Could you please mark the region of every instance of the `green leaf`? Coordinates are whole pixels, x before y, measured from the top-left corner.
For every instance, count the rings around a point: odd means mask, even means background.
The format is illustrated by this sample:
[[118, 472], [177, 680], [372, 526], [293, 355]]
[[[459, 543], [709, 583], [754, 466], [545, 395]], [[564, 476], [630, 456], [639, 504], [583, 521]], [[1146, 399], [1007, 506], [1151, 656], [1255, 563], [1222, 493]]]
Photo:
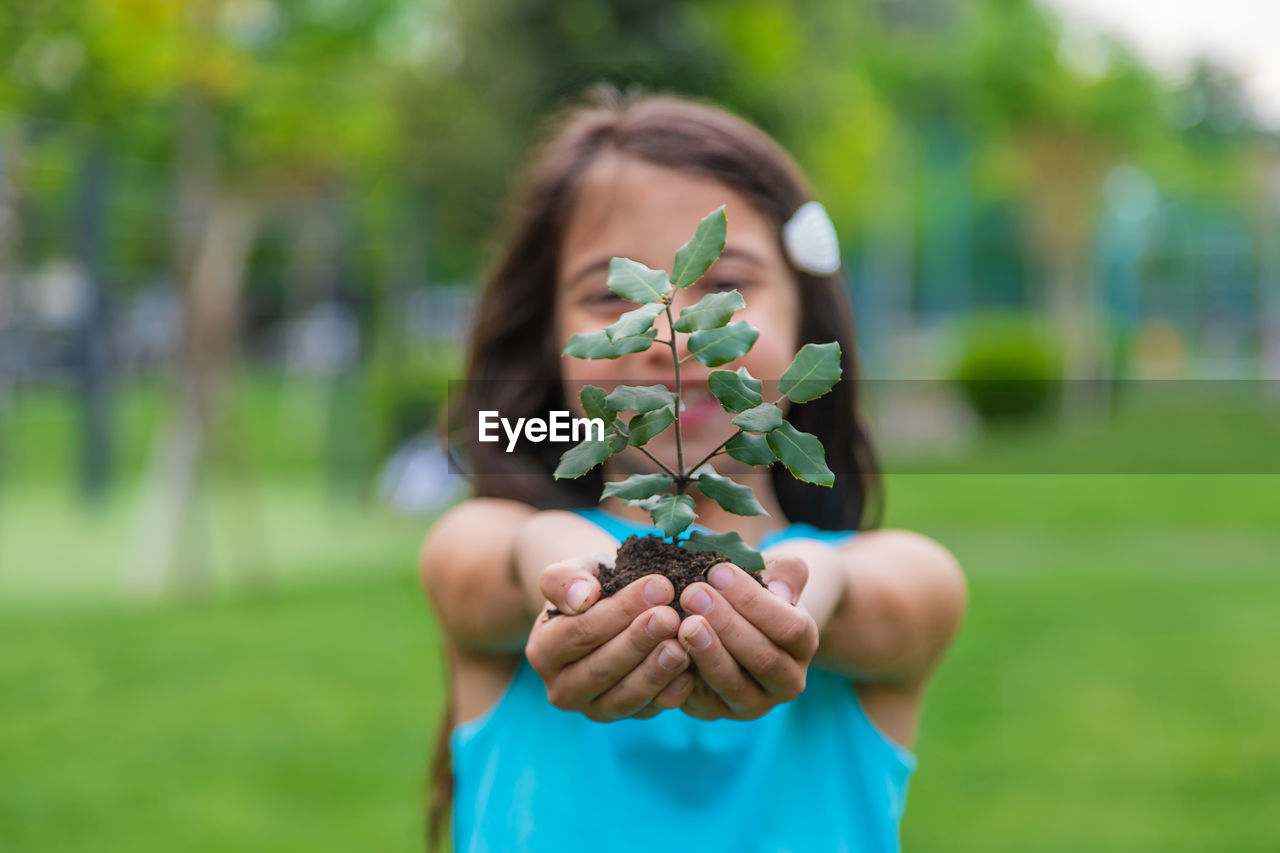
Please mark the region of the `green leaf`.
[[656, 506], [650, 510], [650, 515], [654, 525], [660, 528], [666, 537], [674, 537], [688, 527], [696, 517], [693, 498], [687, 495], [663, 495], [657, 502]]
[[638, 447], [645, 444], [652, 438], [667, 428], [677, 419], [673, 409], [668, 407], [658, 409], [636, 416], [630, 421], [628, 427], [629, 431], [628, 444]]
[[664, 406], [674, 406], [676, 399], [675, 394], [662, 385], [646, 386], [619, 385], [605, 399], [606, 406], [615, 411], [623, 411], [632, 410], [640, 412], [649, 412]]
[[621, 481], [606, 483], [603, 490], [602, 499], [606, 497], [618, 497], [625, 500], [640, 500], [659, 494], [672, 485], [673, 481], [670, 476], [660, 473], [653, 474], [635, 474]]
[[583, 334], [581, 333], [571, 336], [563, 351], [563, 355], [587, 359], [615, 359], [621, 356], [647, 350], [657, 335], [657, 329], [651, 328], [643, 334], [610, 339], [606, 330]]
[[666, 308], [662, 302], [653, 302], [641, 306], [641, 307], [625, 313], [615, 322], [605, 327], [605, 331], [611, 341], [623, 337], [641, 335], [651, 328], [655, 319]]
[[613, 453], [609, 439], [602, 441], [588, 438], [563, 453], [553, 476], [557, 479], [576, 479], [610, 457]]
[[718, 367], [740, 357], [749, 351], [759, 336], [759, 331], [746, 321], [735, 321], [723, 327], [694, 332], [690, 335], [688, 344], [690, 354], [700, 362], [710, 367]]
[[751, 376], [745, 367], [740, 367], [736, 372], [725, 370], [717, 370], [710, 373], [708, 382], [711, 391], [726, 411], [741, 412], [758, 405], [762, 402], [761, 389], [762, 383]]
[[716, 501], [721, 507], [730, 512], [744, 516], [769, 515], [758, 501], [750, 488], [712, 471], [705, 471], [697, 478], [697, 486], [702, 493]]
[[766, 436], [743, 432], [732, 438], [725, 446], [726, 451], [732, 458], [744, 463], [755, 466], [771, 465], [775, 460], [775, 455], [769, 444]]
[[686, 539], [681, 541], [681, 546], [690, 551], [716, 551], [725, 555], [736, 565], [746, 570], [755, 572], [762, 571], [765, 567], [761, 553], [747, 545], [740, 535], [735, 532], [716, 534], [692, 531]]
[[762, 403], [744, 411], [732, 419], [731, 423], [748, 432], [764, 433], [776, 429], [785, 423], [782, 411], [776, 405], [769, 403]]
[[[606, 436], [606, 442], [611, 456], [619, 453], [627, 447], [627, 436], [620, 432], [615, 431]], [[615, 430], [623, 424], [615, 421], [614, 425]]]
[[676, 332], [692, 332], [723, 327], [729, 322], [735, 312], [745, 307], [745, 301], [738, 290], [709, 293], [694, 305], [682, 309], [673, 327]]
[[675, 287], [684, 288], [696, 282], [716, 260], [723, 250], [726, 242], [727, 224], [724, 207], [720, 206], [701, 220], [692, 238], [676, 252], [674, 261], [671, 280]]
[[796, 430], [789, 422], [784, 422], [781, 426], [768, 433], [767, 438], [770, 447], [778, 458], [797, 479], [823, 486], [831, 486], [834, 482], [834, 475], [825, 462], [825, 454], [820, 441], [813, 435]]
[[585, 414], [590, 418], [598, 418], [602, 420], [607, 428], [616, 419], [616, 412], [608, 408], [605, 402], [607, 393], [604, 389], [590, 385], [584, 385], [580, 392], [580, 398]]
[[778, 391], [795, 402], [806, 402], [820, 397], [828, 392], [841, 377], [842, 371], [840, 362], [841, 350], [837, 342], [822, 344], [806, 344], [798, 353], [779, 381]]
[[661, 300], [672, 288], [665, 272], [651, 269], [644, 265], [626, 258], [614, 257], [610, 263], [607, 286], [615, 293], [631, 302], [640, 303], [649, 303]]

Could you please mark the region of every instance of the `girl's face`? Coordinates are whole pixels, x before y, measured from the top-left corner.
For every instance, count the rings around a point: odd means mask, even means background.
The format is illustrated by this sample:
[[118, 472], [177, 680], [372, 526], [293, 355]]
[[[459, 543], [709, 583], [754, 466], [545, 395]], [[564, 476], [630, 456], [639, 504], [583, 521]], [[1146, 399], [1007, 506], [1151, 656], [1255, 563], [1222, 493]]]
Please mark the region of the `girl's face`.
[[[606, 285], [609, 262], [614, 256], [631, 258], [652, 268], [670, 270], [675, 252], [691, 237], [700, 219], [721, 205], [726, 206], [727, 238], [724, 253], [696, 285], [676, 292], [672, 304], [672, 317], [710, 292], [737, 289], [747, 304], [733, 319], [749, 321], [761, 334], [749, 353], [719, 370], [745, 366], [754, 377], [764, 380], [766, 398], [798, 349], [799, 305], [794, 276], [781, 253], [775, 227], [736, 191], [712, 179], [612, 153], [596, 161], [586, 173], [560, 249], [554, 321], [558, 349], [562, 349], [572, 334], [596, 332], [638, 306], [619, 298]], [[566, 357], [560, 360], [566, 398], [578, 417], [582, 415], [578, 392], [584, 383], [611, 389], [619, 384], [646, 385], [663, 384], [674, 391], [674, 372], [669, 345], [656, 343], [646, 351], [612, 360], [586, 360]], [[736, 430], [706, 386], [711, 369], [691, 358], [680, 366], [684, 410], [680, 421], [686, 467], [699, 460]], [[669, 429], [645, 445], [650, 452], [673, 467], [676, 459], [674, 429]], [[638, 451], [628, 450], [618, 458], [639, 471], [654, 467]], [[746, 468], [723, 454], [714, 463], [724, 474]], [[661, 314], [656, 324], [660, 338], [668, 338], [667, 318]], [[688, 335], [678, 333], [678, 354], [684, 357]]]

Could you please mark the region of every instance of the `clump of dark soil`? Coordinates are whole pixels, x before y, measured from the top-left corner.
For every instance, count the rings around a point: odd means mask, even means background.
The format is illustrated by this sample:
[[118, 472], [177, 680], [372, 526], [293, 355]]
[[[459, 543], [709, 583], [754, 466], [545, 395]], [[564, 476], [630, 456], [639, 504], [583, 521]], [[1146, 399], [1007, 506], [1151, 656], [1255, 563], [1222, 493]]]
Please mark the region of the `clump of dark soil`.
[[[679, 605], [680, 596], [687, 586], [698, 581], [705, 581], [707, 571], [717, 563], [732, 562], [727, 556], [715, 551], [691, 552], [654, 535], [642, 536], [629, 536], [619, 547], [614, 567], [599, 564], [599, 581], [601, 585], [601, 598], [611, 596], [636, 580], [652, 574], [662, 574], [672, 581], [676, 594], [671, 604], [682, 619], [687, 615]], [[749, 573], [754, 578], [764, 586], [757, 573]], [[558, 615], [561, 611], [551, 610], [547, 615]]]
[[683, 619], [685, 614], [679, 605], [680, 595], [687, 586], [695, 582], [705, 580], [707, 571], [717, 563], [732, 561], [724, 555], [713, 551], [692, 552], [652, 535], [641, 537], [632, 535], [618, 548], [615, 566], [611, 569], [603, 564], [600, 569], [601, 597], [611, 596], [639, 578], [654, 574], [664, 574], [672, 583], [675, 589], [675, 596], [672, 605]]
[[[666, 575], [676, 589], [676, 598], [670, 603], [683, 620], [686, 614], [680, 604], [680, 595], [688, 585], [707, 578], [708, 570], [719, 562], [734, 562], [717, 551], [688, 551], [651, 534], [649, 537], [629, 537], [618, 548], [618, 557], [612, 568], [600, 565], [600, 598], [610, 596], [627, 585], [647, 575]], [[748, 573], [762, 584], [758, 574]]]

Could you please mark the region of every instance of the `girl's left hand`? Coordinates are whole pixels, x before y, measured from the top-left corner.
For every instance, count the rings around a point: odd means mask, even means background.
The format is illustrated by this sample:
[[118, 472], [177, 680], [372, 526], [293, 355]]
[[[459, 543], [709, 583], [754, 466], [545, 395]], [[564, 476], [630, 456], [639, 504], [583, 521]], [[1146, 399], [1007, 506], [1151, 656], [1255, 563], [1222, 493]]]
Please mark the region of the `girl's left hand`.
[[681, 607], [690, 614], [681, 623], [677, 638], [689, 652], [699, 675], [692, 695], [681, 706], [685, 712], [698, 719], [727, 718], [745, 720], [758, 718], [779, 704], [795, 699], [804, 690], [807, 668], [819, 645], [818, 625], [808, 611], [796, 604], [810, 574], [804, 559], [785, 555], [771, 561], [762, 575], [768, 587], [763, 587], [739, 567], [724, 563], [711, 568], [707, 583], [690, 584], [681, 594]]

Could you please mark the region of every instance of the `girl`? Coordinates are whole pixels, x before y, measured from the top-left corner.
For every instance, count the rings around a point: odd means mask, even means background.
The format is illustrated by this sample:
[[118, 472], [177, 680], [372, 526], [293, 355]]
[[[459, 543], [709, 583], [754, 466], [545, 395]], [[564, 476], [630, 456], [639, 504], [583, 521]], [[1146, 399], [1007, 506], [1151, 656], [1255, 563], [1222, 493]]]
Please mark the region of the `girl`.
[[[506, 249], [481, 296], [470, 349], [466, 390], [449, 415], [455, 448], [463, 443], [476, 495], [439, 519], [424, 544], [420, 565], [450, 651], [452, 696], [438, 768], [441, 783], [433, 822], [438, 823], [452, 779], [452, 832], [456, 850], [640, 850], [665, 844], [706, 851], [896, 850], [915, 733], [927, 680], [959, 625], [967, 598], [962, 574], [949, 552], [921, 535], [873, 530], [881, 499], [875, 457], [859, 416], [851, 316], [839, 278], [815, 272], [783, 228], [812, 196], [788, 155], [754, 126], [714, 108], [672, 97], [627, 95], [599, 88], [560, 121], [527, 172]], [[775, 381], [805, 342], [840, 341], [845, 378], [827, 396], [789, 409], [792, 424], [821, 438], [837, 484], [830, 490], [798, 482], [779, 466], [750, 482], [769, 516], [740, 518], [695, 495], [699, 524], [714, 530], [736, 530], [766, 553], [765, 588], [725, 563], [682, 592], [678, 618], [671, 582], [655, 574], [601, 600], [594, 567], [629, 534], [653, 532], [645, 512], [611, 498], [597, 506], [603, 481], [651, 469], [649, 459], [630, 448], [580, 480], [556, 481], [550, 476], [565, 445], [462, 442], [484, 408], [511, 420], [569, 409], [582, 416], [575, 390], [583, 384], [671, 384], [670, 350], [659, 346], [611, 362], [559, 357], [571, 334], [598, 331], [631, 307], [605, 287], [609, 258], [623, 256], [663, 269], [706, 213], [724, 204], [729, 224], [726, 250], [701, 281], [676, 296], [676, 311], [715, 289], [738, 289], [748, 305], [736, 315], [761, 330], [755, 348], [732, 365]], [[680, 422], [687, 455], [698, 459], [733, 430], [714, 400], [689, 393]], [[705, 388], [708, 370], [692, 360], [681, 370], [689, 389]], [[716, 457], [721, 473], [748, 478], [728, 457]], [[672, 429], [646, 448], [663, 459]], [[541, 616], [553, 605], [565, 615]]]

